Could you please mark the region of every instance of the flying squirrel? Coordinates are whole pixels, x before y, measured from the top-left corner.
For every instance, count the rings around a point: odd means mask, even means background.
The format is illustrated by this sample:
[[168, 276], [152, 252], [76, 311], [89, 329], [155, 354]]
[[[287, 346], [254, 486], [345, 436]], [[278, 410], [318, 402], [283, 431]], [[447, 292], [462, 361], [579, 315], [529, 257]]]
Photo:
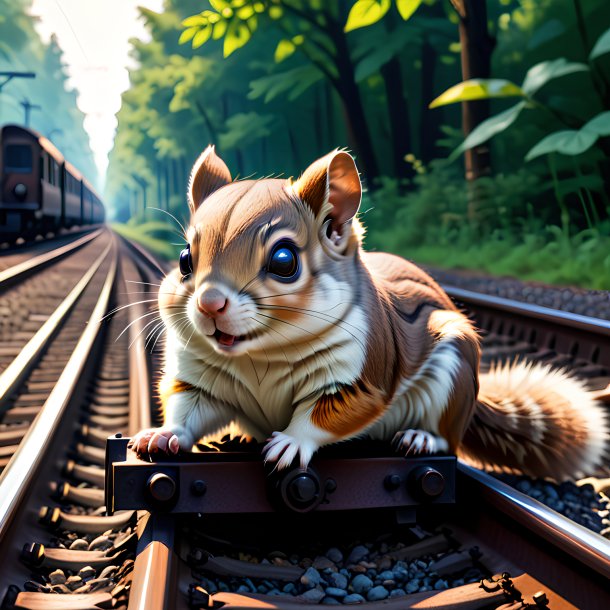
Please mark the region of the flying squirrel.
[[581, 381], [547, 365], [516, 362], [479, 373], [480, 339], [474, 326], [433, 279], [415, 265], [393, 254], [363, 251], [363, 228], [356, 217], [363, 192], [353, 156], [338, 149], [312, 163], [296, 181], [288, 179], [232, 180], [229, 169], [209, 145], [196, 162], [189, 181], [188, 198], [191, 215], [179, 268], [168, 274], [159, 290], [159, 308], [166, 330], [164, 373], [159, 386], [165, 422], [161, 428], [144, 430], [131, 440], [138, 455], [189, 451], [198, 440], [234, 425], [244, 434], [265, 443], [263, 457], [281, 469], [297, 461], [305, 468], [319, 447], [359, 437], [390, 441], [407, 454], [451, 452], [475, 464], [537, 477], [569, 478], [589, 472], [605, 458], [609, 433], [605, 412]]

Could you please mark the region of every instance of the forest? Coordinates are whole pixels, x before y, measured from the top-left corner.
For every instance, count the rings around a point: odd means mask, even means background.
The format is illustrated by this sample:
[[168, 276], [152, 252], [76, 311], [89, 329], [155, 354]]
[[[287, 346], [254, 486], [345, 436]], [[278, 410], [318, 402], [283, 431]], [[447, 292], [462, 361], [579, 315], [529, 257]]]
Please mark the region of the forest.
[[[35, 19], [31, 14], [31, 0], [0, 0], [0, 72], [33, 72], [36, 76], [32, 79], [16, 78], [2, 86], [6, 76], [0, 76], [0, 124], [12, 123], [26, 125], [26, 112], [29, 117], [29, 126], [51, 140], [74, 165], [94, 184], [99, 186], [98, 173], [89, 144], [89, 138], [83, 126], [85, 116], [77, 107], [77, 91], [69, 86], [68, 77], [62, 57], [62, 52], [54, 36], [48, 43], [42, 40], [35, 27]], [[26, 111], [24, 105], [31, 107]]]
[[366, 190], [359, 216], [366, 227], [365, 248], [392, 251], [423, 264], [463, 268], [598, 289], [610, 289], [610, 9], [604, 0], [166, 0], [163, 13], [140, 9], [151, 39], [131, 41], [138, 67], [130, 71], [131, 87], [123, 96], [114, 148], [111, 153], [105, 200], [112, 204], [117, 228], [171, 258], [181, 249], [178, 224], [188, 219], [185, 192], [190, 166], [207, 143], [214, 143], [235, 176], [297, 176], [309, 163], [337, 147], [347, 147], [355, 156]]

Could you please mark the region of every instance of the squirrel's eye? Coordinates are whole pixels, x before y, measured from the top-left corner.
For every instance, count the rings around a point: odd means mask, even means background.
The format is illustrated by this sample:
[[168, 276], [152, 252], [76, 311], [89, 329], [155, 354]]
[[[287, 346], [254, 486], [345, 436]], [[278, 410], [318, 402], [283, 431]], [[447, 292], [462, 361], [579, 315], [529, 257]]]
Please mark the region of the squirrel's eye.
[[284, 280], [294, 280], [297, 278], [299, 267], [298, 255], [294, 247], [290, 244], [284, 243], [280, 243], [272, 251], [267, 268], [267, 272], [275, 275]]
[[192, 273], [192, 258], [190, 250], [190, 244], [186, 248], [181, 251], [179, 261], [179, 265], [180, 271], [183, 277], [184, 278]]

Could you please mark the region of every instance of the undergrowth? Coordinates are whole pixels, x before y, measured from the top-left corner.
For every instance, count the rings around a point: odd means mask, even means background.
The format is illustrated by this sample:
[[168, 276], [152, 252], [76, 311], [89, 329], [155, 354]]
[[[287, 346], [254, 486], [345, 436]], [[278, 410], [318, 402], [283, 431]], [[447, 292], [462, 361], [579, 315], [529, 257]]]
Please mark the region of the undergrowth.
[[[441, 166], [432, 167], [430, 171], [415, 178], [417, 189], [403, 194], [396, 180], [384, 179], [379, 189], [365, 195], [361, 211], [361, 219], [366, 228], [365, 249], [392, 252], [419, 263], [447, 268], [483, 271], [495, 276], [510, 276], [525, 280], [535, 280], [550, 284], [584, 287], [590, 289], [610, 290], [610, 220], [606, 218], [587, 228], [576, 228], [575, 223], [561, 228], [560, 212], [542, 218], [539, 211], [542, 207], [553, 210], [553, 206], [539, 206], [541, 198], [552, 197], [547, 185], [530, 172], [522, 170], [510, 175], [499, 175], [481, 180], [477, 187], [476, 203], [472, 203], [466, 185], [454, 175], [454, 170]], [[571, 211], [575, 220], [579, 220], [580, 209]]]

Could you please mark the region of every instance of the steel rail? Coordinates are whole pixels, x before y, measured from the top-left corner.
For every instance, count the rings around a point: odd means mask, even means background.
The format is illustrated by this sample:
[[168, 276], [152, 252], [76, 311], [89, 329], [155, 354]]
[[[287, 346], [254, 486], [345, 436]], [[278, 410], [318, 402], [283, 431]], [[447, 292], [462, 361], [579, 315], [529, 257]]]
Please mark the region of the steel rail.
[[41, 269], [48, 264], [54, 262], [75, 251], [93, 240], [102, 234], [105, 228], [101, 228], [65, 245], [8, 268], [0, 273], [0, 290], [6, 288], [29, 274]]
[[101, 265], [105, 259], [112, 245], [112, 241], [93, 264], [68, 295], [45, 322], [0, 375], [0, 408], [4, 405], [13, 392], [28, 374], [33, 364], [50, 343]]
[[[138, 431], [151, 426], [151, 398], [149, 389], [151, 380], [143, 335], [144, 327], [142, 316], [145, 312], [143, 304], [139, 303], [129, 308], [133, 318], [129, 328], [129, 367], [130, 373], [129, 410], [130, 414], [129, 429], [130, 436], [134, 436]], [[123, 274], [126, 282], [136, 282], [141, 276], [128, 272]]]
[[116, 244], [113, 239], [114, 246], [111, 264], [96, 305], [80, 338], [69, 360], [45, 403], [33, 422], [18, 448], [0, 477], [0, 541], [4, 538], [16, 513], [25, 501], [31, 484], [44, 459], [45, 454], [52, 444], [58, 427], [91, 352], [92, 348], [100, 330], [100, 321], [107, 311], [117, 272], [117, 251]]
[[576, 523], [536, 500], [500, 481], [488, 474], [459, 461], [458, 470], [479, 484], [482, 493], [489, 503], [514, 520], [606, 578], [610, 579], [610, 541], [596, 533]]
[[[128, 610], [164, 610], [175, 607], [177, 592], [175, 582], [177, 567], [177, 557], [173, 550], [173, 518], [162, 519], [141, 511], [139, 515], [137, 556], [135, 560], [128, 606]], [[131, 309], [135, 318], [130, 327], [130, 400], [130, 416], [129, 429], [131, 436], [137, 431], [151, 426], [151, 404], [149, 388], [151, 379], [142, 332], [143, 326], [140, 314], [144, 308], [140, 305]], [[132, 247], [132, 252], [144, 258], [148, 264], [149, 272], [158, 271], [158, 266], [152, 258], [152, 263], [147, 259], [151, 256], [139, 247]], [[142, 266], [139, 266], [143, 280], [145, 272]], [[125, 274], [125, 279], [132, 279], [129, 274]], [[133, 245], [130, 241], [123, 238], [128, 245]]]
[[579, 330], [610, 337], [610, 321], [574, 313], [522, 302], [463, 289], [449, 285], [441, 285], [449, 296], [466, 303], [489, 308], [525, 317], [541, 320]]

